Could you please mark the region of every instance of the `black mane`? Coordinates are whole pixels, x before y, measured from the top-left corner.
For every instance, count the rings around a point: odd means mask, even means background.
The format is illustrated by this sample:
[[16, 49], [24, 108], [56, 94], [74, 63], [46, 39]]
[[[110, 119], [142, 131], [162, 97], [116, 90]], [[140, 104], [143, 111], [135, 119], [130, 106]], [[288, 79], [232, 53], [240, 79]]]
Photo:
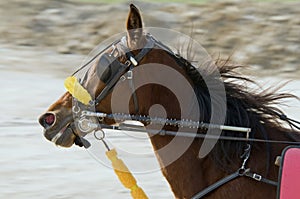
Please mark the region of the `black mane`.
[[[268, 89], [254, 90], [247, 86], [249, 84], [256, 84], [251, 80], [241, 75], [235, 71], [244, 66], [230, 64], [229, 60], [217, 60], [215, 63], [208, 63], [201, 67], [196, 68], [186, 59], [180, 56], [176, 56], [177, 61], [183, 66], [186, 72], [191, 79], [194, 85], [194, 90], [197, 96], [201, 115], [200, 121], [209, 122], [212, 113], [210, 108], [212, 104], [206, 83], [211, 80], [216, 82], [216, 77], [220, 77], [217, 81], [224, 84], [226, 95], [226, 101], [227, 107], [226, 114], [225, 125], [244, 127], [247, 127], [252, 129], [249, 137], [269, 140], [266, 128], [270, 127], [279, 129], [283, 129], [282, 124], [279, 119], [283, 112], [274, 106], [280, 102], [280, 100], [288, 98], [294, 98], [294, 95], [286, 93], [276, 93], [280, 87], [276, 89]], [[245, 148], [245, 142], [229, 141], [225, 141], [219, 140], [211, 153], [211, 156], [220, 167], [226, 171], [230, 172], [240, 166], [241, 156]], [[223, 131], [222, 136], [245, 137], [245, 133], [239, 133], [235, 132]], [[266, 148], [261, 151], [266, 151], [266, 161], [268, 166], [270, 155], [269, 144], [264, 144]], [[212, 71], [210, 67], [213, 64], [216, 66]], [[212, 92], [218, 92], [217, 90]], [[219, 75], [214, 74], [219, 73]]]

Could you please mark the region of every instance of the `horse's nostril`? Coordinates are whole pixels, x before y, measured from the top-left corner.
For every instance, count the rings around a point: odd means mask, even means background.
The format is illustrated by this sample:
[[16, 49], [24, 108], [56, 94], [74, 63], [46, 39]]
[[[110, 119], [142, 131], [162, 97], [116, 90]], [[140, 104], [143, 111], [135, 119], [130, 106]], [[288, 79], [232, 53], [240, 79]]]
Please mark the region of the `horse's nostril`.
[[46, 113], [40, 117], [39, 122], [44, 128], [46, 128], [53, 125], [55, 121], [55, 115], [52, 113]]
[[54, 123], [55, 117], [53, 114], [49, 114], [51, 115], [47, 115], [45, 118], [45, 122], [49, 125], [52, 125]]

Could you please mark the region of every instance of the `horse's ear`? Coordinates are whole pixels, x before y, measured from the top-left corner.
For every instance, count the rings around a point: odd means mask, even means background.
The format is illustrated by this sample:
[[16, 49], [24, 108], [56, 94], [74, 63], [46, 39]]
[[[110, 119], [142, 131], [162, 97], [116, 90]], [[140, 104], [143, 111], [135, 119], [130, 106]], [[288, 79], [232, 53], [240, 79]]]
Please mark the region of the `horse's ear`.
[[144, 41], [143, 28], [143, 24], [139, 9], [134, 5], [132, 4], [130, 4], [130, 10], [127, 21], [127, 34], [128, 38], [127, 43], [128, 41], [128, 47], [133, 50], [142, 48], [143, 46]]

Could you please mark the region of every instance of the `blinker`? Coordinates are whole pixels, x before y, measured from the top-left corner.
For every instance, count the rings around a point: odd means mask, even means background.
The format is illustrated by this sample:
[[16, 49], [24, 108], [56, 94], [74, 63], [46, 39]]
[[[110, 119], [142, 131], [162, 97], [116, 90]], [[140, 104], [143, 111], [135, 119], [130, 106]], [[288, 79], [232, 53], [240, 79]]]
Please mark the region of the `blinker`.
[[107, 82], [109, 82], [113, 75], [116, 74], [119, 68], [119, 64], [120, 65], [116, 57], [113, 56], [109, 54], [105, 53], [100, 58], [97, 65], [97, 74], [101, 81], [107, 84]]

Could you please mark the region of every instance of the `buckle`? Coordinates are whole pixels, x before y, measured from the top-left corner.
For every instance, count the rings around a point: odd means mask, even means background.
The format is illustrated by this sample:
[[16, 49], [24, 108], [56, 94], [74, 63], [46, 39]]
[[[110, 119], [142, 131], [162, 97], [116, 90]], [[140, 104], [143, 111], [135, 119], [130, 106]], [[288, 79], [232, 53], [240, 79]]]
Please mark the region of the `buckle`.
[[255, 173], [252, 175], [252, 178], [258, 181], [261, 181], [262, 180], [262, 176]]
[[127, 75], [123, 75], [120, 77], [120, 81], [122, 81], [122, 82], [126, 80], [126, 79], [131, 80], [133, 79], [133, 73], [130, 69], [127, 73]]
[[126, 60], [125, 63], [126, 66], [127, 64], [128, 68], [131, 64], [131, 61], [130, 60]]
[[123, 74], [120, 78], [120, 82], [121, 80], [122, 82], [126, 80], [126, 78]]
[[133, 74], [132, 70], [129, 70], [127, 73], [127, 79], [129, 80], [133, 79]]

